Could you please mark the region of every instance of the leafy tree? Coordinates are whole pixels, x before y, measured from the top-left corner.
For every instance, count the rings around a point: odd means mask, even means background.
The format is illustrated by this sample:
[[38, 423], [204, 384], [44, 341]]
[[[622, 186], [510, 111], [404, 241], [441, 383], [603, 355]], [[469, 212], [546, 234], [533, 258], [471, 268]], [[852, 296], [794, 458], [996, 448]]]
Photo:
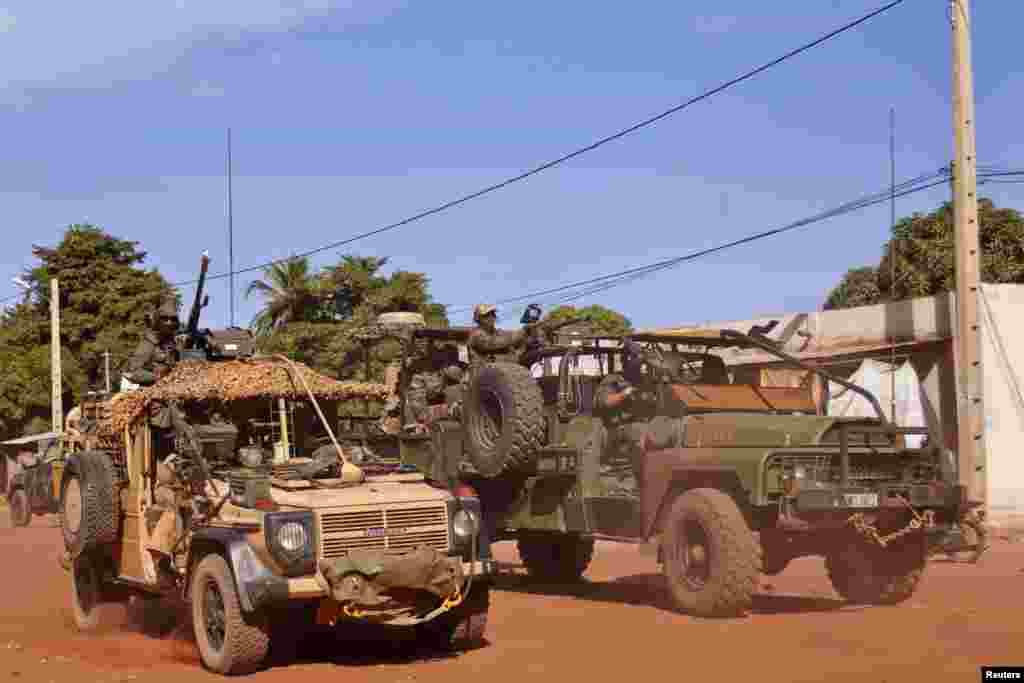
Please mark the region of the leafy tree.
[[275, 263], [263, 269], [264, 279], [251, 281], [245, 291], [246, 298], [257, 292], [263, 296], [266, 302], [265, 307], [254, 317], [252, 324], [257, 334], [267, 335], [282, 324], [315, 320], [323, 315], [323, 300], [319, 279], [310, 274], [310, 264], [307, 257], [293, 257], [282, 262]]
[[338, 263], [311, 277], [318, 282], [316, 286], [318, 313], [303, 320], [295, 319], [277, 326], [261, 340], [261, 349], [267, 352], [282, 353], [327, 374], [343, 379], [379, 381], [383, 378], [383, 368], [398, 352], [397, 344], [384, 343], [374, 346], [370, 354], [370, 371], [367, 377], [365, 348], [357, 339], [358, 333], [372, 323], [380, 313], [395, 311], [421, 312], [430, 326], [445, 326], [449, 324], [446, 307], [433, 301], [429, 293], [429, 278], [423, 273], [399, 270], [386, 277], [380, 272], [389, 261], [388, 257], [366, 257], [345, 254]]
[[[41, 263], [27, 272], [25, 279], [32, 285], [33, 314], [40, 317], [44, 332], [38, 343], [49, 346], [49, 315], [50, 279], [56, 277], [59, 281], [62, 343], [77, 360], [83, 373], [82, 382], [97, 386], [103, 379], [105, 351], [109, 351], [112, 372], [125, 363], [144, 331], [146, 314], [153, 311], [164, 294], [173, 294], [170, 284], [154, 269], [144, 270], [140, 268], [148, 253], [138, 250], [138, 242], [116, 238], [89, 224], [73, 224], [68, 227], [60, 243], [54, 248], [35, 246], [32, 252]], [[13, 316], [26, 315], [26, 309], [21, 309]]]
[[[841, 282], [829, 295], [824, 308], [841, 308], [874, 304], [888, 300], [892, 289], [896, 300], [933, 295], [955, 289], [955, 252], [953, 203], [948, 201], [929, 214], [916, 213], [899, 221], [892, 229], [893, 241], [883, 246], [883, 255], [877, 268], [860, 268], [849, 271]], [[1017, 210], [996, 208], [990, 199], [983, 198], [978, 201], [981, 280], [987, 283], [1024, 283], [1024, 218]], [[895, 287], [891, 282], [890, 247], [894, 243], [896, 272]]]
[[881, 291], [878, 284], [878, 271], [873, 267], [853, 268], [847, 272], [838, 286], [831, 291], [824, 305], [825, 310], [846, 308], [869, 305], [876, 303], [881, 299]]
[[577, 325], [570, 325], [564, 328], [560, 332], [578, 331], [586, 334], [597, 334], [616, 335], [625, 334], [632, 331], [632, 324], [630, 320], [620, 313], [611, 309], [596, 304], [581, 309], [568, 305], [559, 306], [549, 311], [544, 319], [556, 322], [576, 317], [586, 316], [590, 319], [588, 322]]

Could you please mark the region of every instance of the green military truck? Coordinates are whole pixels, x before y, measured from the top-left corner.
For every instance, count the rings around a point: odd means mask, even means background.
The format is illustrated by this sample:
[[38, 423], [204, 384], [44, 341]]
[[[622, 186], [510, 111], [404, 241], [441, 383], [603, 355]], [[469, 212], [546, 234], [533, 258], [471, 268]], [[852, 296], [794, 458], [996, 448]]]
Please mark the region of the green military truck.
[[[897, 604], [915, 593], [924, 572], [928, 554], [947, 540], [977, 505], [965, 499], [952, 453], [939, 447], [909, 448], [905, 437], [928, 430], [896, 427], [887, 420], [875, 397], [868, 391], [785, 354], [764, 336], [729, 331], [678, 330], [663, 334], [633, 334], [629, 338], [646, 349], [642, 393], [650, 403], [641, 472], [609, 446], [608, 431], [594, 413], [594, 393], [602, 377], [621, 370], [624, 337], [588, 338], [569, 345], [546, 341], [523, 350], [522, 363], [487, 363], [471, 369], [460, 408], [439, 414], [426, 434], [399, 434], [403, 459], [451, 486], [470, 486], [482, 501], [487, 542], [515, 540], [527, 572], [545, 582], [579, 580], [591, 561], [595, 538], [642, 544], [659, 558], [676, 607], [701, 616], [736, 616], [748, 611], [761, 574], [777, 574], [798, 556], [823, 556], [835, 591], [852, 603]], [[842, 418], [823, 415], [807, 389], [732, 384], [717, 350], [755, 347], [866, 397], [877, 410], [876, 418]], [[404, 340], [403, 367], [426, 338], [464, 345], [468, 329], [431, 329], [415, 325], [390, 335]], [[587, 375], [575, 370], [587, 358], [596, 369]], [[404, 377], [394, 389], [401, 398], [409, 377]]]

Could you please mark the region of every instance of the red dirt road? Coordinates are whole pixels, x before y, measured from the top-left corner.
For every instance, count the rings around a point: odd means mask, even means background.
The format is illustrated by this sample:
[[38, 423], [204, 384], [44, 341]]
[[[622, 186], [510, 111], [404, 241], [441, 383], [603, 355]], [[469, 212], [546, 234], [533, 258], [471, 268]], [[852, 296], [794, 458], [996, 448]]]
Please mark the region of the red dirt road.
[[[359, 676], [359, 681], [432, 683], [479, 675], [492, 683], [518, 683], [524, 675], [540, 675], [545, 680], [637, 681], [662, 676], [702, 680], [781, 682], [808, 681], [923, 681], [977, 681], [981, 665], [1024, 665], [1024, 543], [998, 540], [979, 566], [934, 561], [918, 595], [900, 607], [852, 609], [834, 597], [819, 559], [798, 560], [778, 577], [765, 577], [752, 617], [730, 621], [696, 619], [669, 611], [655, 563], [631, 546], [600, 546], [587, 583], [574, 591], [576, 595], [528, 593], [516, 576], [505, 578], [493, 597], [488, 646], [447, 659], [378, 647], [360, 656], [357, 644], [337, 644], [296, 661], [281, 663], [252, 677], [257, 681], [297, 683], [331, 675]], [[184, 678], [215, 680], [201, 668], [187, 628], [171, 631], [127, 618], [125, 610], [111, 610], [111, 628], [98, 635], [78, 635], [70, 618], [68, 577], [57, 564], [61, 546], [59, 532], [48, 518], [35, 518], [29, 528], [12, 529], [0, 509], [0, 680], [49, 683], [74, 680], [171, 682]], [[514, 547], [500, 543], [497, 554], [505, 561], [515, 561]]]

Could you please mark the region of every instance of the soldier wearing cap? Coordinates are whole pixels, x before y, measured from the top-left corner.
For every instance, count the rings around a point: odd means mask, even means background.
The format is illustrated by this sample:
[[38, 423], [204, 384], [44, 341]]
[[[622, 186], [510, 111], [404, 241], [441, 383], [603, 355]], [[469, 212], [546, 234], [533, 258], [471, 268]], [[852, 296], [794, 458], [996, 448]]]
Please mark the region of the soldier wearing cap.
[[419, 362], [410, 367], [411, 375], [406, 395], [406, 406], [405, 425], [421, 424], [444, 418], [457, 416], [458, 408], [461, 404], [461, 396], [462, 383], [465, 377], [463, 363], [460, 361], [457, 348], [449, 346], [437, 348], [430, 344], [425, 357]]
[[179, 357], [174, 338], [180, 324], [175, 299], [165, 295], [154, 317], [150, 320], [151, 328], [147, 330], [129, 360], [123, 377], [127, 382], [122, 381], [122, 389], [130, 389], [139, 386], [148, 386], [153, 384], [170, 371], [178, 361]]
[[526, 342], [528, 334], [528, 328], [512, 331], [502, 331], [497, 329], [496, 322], [497, 318], [496, 307], [492, 304], [478, 304], [474, 309], [473, 318], [477, 328], [470, 333], [468, 344], [471, 364], [489, 361], [505, 361], [514, 362], [518, 360], [514, 352]]

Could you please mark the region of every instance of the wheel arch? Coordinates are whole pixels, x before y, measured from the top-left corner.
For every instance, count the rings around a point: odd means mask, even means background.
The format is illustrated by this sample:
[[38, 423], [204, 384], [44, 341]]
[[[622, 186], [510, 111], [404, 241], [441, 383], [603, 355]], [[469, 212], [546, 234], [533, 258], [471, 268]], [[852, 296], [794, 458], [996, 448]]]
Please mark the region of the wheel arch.
[[224, 558], [230, 570], [239, 602], [244, 612], [253, 614], [266, 604], [287, 598], [287, 581], [269, 570], [254, 553], [247, 537], [251, 529], [216, 527], [205, 527], [194, 532], [190, 540], [186, 574], [183, 594], [186, 600], [191, 598], [191, 584], [195, 570], [201, 560], [209, 554], [217, 554]]
[[738, 473], [733, 468], [718, 466], [689, 466], [674, 470], [662, 496], [656, 501], [652, 501], [653, 511], [644, 530], [644, 539], [650, 539], [660, 533], [673, 502], [680, 496], [690, 490], [700, 488], [711, 488], [719, 490], [731, 497], [750, 524], [750, 505]]

